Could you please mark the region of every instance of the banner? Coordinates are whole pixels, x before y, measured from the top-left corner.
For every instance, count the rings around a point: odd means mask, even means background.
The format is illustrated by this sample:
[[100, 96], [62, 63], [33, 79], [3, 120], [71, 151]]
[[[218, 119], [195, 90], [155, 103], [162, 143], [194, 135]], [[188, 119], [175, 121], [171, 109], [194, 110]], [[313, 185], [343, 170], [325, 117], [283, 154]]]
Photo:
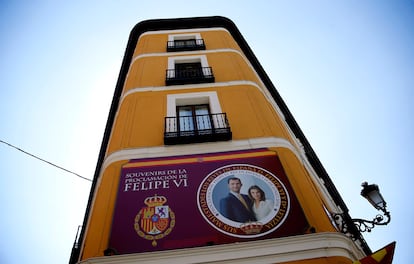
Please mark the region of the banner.
[[143, 252], [238, 242], [303, 234], [309, 228], [306, 219], [275, 152], [264, 149], [151, 159], [132, 160], [122, 167], [117, 199], [115, 207], [109, 246], [121, 254]]

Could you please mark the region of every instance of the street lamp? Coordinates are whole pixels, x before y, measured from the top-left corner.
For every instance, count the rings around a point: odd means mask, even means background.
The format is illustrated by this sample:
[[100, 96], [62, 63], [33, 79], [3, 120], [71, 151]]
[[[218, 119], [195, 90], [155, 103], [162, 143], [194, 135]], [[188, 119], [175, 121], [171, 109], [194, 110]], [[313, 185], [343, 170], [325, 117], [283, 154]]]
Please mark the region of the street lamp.
[[378, 185], [374, 184], [370, 184], [369, 186], [367, 182], [364, 182], [360, 185], [364, 188], [361, 191], [361, 196], [362, 196], [368, 200], [377, 210], [380, 210], [384, 212], [386, 211], [386, 203], [379, 190], [379, 189]]
[[[377, 225], [387, 225], [391, 220], [390, 212], [386, 208], [386, 203], [384, 199], [379, 190], [378, 185], [374, 184], [368, 184], [367, 182], [363, 182], [361, 186], [364, 188], [361, 191], [361, 195], [365, 198], [378, 210], [383, 212], [384, 216], [383, 215], [379, 214], [372, 219], [373, 220], [368, 220], [356, 218], [351, 220], [357, 229], [361, 232], [370, 232]], [[336, 223], [338, 224], [340, 228], [343, 233], [348, 233], [349, 229], [347, 224], [344, 220], [345, 218], [343, 214], [334, 214], [334, 218]], [[384, 217], [385, 215], [386, 219], [384, 222]]]
[[[368, 184], [367, 182], [363, 182], [361, 186], [364, 188], [361, 191], [361, 195], [365, 198], [378, 210], [382, 211], [385, 216], [379, 214], [372, 220], [356, 219], [352, 219], [352, 220], [360, 232], [366, 232], [364, 231], [370, 232], [377, 225], [387, 225], [391, 220], [390, 212], [386, 208], [386, 203], [384, 199], [379, 190], [378, 185], [374, 184]], [[384, 216], [387, 218], [384, 222]]]

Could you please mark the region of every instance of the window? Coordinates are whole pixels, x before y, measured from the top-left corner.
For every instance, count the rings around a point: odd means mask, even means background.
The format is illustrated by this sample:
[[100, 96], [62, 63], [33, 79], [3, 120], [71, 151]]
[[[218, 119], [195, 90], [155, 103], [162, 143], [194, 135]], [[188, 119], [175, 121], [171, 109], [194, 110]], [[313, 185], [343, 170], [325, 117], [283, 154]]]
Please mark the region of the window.
[[167, 52], [180, 51], [203, 50], [205, 50], [205, 46], [204, 41], [199, 33], [195, 33], [193, 34], [187, 34], [169, 35], [168, 41], [167, 44]]
[[197, 133], [212, 133], [207, 130], [212, 130], [211, 116], [208, 105], [204, 104], [205, 105], [197, 105], [177, 106], [177, 114], [179, 122], [178, 123], [178, 131], [183, 134], [199, 132]]
[[197, 78], [204, 77], [202, 70], [201, 62], [194, 62], [192, 63], [179, 63], [175, 64], [175, 77], [178, 78]]
[[173, 43], [175, 48], [192, 47], [194, 47], [196, 44], [196, 39], [186, 39], [182, 40], [174, 40]]
[[172, 57], [168, 58], [168, 68], [166, 72], [166, 85], [194, 84], [195, 83], [205, 83], [214, 82], [214, 76], [211, 67], [208, 66], [207, 59], [205, 55], [201, 55], [197, 56], [188, 56]]
[[165, 119], [165, 125], [164, 142], [166, 145], [213, 141], [230, 140], [232, 136], [226, 113], [222, 113], [220, 105], [217, 96], [216, 92], [203, 92], [201, 93], [175, 94], [167, 96], [167, 116]]

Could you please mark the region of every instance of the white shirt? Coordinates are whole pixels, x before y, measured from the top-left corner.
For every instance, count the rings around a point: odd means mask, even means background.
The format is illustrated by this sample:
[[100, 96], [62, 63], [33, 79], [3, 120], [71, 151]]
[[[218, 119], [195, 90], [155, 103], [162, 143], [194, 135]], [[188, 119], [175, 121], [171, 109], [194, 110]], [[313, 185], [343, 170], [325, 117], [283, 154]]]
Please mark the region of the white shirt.
[[261, 220], [271, 213], [273, 209], [273, 201], [269, 200], [265, 200], [267, 201], [260, 201], [259, 205], [256, 209], [256, 205], [254, 204], [252, 208], [253, 208], [253, 213], [254, 211], [257, 220], [259, 221]]

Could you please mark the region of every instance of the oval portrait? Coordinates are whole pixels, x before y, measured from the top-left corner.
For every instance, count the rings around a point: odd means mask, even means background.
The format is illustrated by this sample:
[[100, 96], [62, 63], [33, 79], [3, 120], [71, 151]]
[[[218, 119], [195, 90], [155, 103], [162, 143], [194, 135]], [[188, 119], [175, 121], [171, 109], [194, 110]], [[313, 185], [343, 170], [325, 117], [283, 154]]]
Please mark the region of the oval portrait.
[[277, 176], [263, 168], [247, 164], [233, 164], [218, 168], [207, 175], [200, 185], [197, 193], [199, 209], [205, 220], [213, 227], [221, 232], [234, 237], [249, 238], [262, 236], [271, 233], [282, 225], [288, 215], [290, 206], [289, 195], [286, 188]]

